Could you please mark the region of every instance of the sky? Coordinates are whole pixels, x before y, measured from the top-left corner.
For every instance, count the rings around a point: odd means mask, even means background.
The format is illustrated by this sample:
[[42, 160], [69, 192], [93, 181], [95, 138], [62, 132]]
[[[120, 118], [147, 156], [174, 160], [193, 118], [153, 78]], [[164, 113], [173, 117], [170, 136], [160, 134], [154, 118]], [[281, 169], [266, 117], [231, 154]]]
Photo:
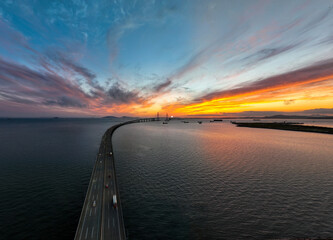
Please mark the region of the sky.
[[180, 117], [251, 116], [262, 116], [280, 113], [307, 115], [333, 115], [333, 0], [298, 1], [294, 0], [264, 1], [238, 0], [233, 1], [213, 0], [184, 0], [180, 1], [146, 0], [100, 0], [28, 1], [1, 0], [0, 5], [0, 117], [75, 117], [128, 116], [153, 117], [157, 112]]

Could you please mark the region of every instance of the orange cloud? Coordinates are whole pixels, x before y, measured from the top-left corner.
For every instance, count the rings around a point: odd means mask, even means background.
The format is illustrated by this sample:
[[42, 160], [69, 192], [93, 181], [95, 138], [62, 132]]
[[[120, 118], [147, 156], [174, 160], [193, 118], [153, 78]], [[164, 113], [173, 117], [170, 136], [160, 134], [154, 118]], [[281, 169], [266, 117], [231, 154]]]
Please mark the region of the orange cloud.
[[[164, 110], [174, 114], [184, 115], [201, 114], [215, 114], [221, 112], [227, 112], [254, 111], [271, 110], [288, 111], [303, 110], [311, 108], [323, 108], [332, 106], [333, 100], [333, 60], [331, 59], [313, 65], [275, 76], [249, 83], [241, 84], [232, 89], [212, 92], [196, 99], [191, 104], [171, 104], [164, 107]], [[286, 105], [284, 101], [293, 99], [292, 104]]]

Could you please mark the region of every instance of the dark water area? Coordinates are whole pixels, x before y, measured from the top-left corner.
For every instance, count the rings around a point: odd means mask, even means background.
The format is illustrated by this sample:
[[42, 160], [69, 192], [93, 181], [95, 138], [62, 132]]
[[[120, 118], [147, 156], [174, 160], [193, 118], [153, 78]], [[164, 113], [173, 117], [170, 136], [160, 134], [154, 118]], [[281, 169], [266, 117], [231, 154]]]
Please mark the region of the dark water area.
[[[238, 128], [228, 122], [212, 123], [204, 119], [202, 125], [191, 119], [188, 125], [176, 120], [164, 125], [160, 122], [140, 123], [123, 126], [116, 131], [113, 139], [117, 176], [119, 184], [126, 230], [130, 239], [263, 239], [301, 237], [333, 237], [333, 135], [264, 129]], [[101, 138], [107, 128], [117, 123], [107, 119], [0, 119], [0, 239], [73, 239]], [[331, 125], [330, 120], [320, 124]]]
[[73, 239], [79, 218], [93, 166], [102, 136], [108, 127], [116, 123], [106, 119], [12, 119], [8, 120], [0, 119], [0, 126], [0, 239], [21, 239]]
[[267, 239], [304, 237], [321, 238], [333, 237], [333, 135], [264, 129], [238, 128], [228, 122], [210, 124], [208, 120], [200, 124], [193, 120], [187, 124], [172, 120], [169, 124], [153, 123], [134, 124], [118, 129], [113, 138], [118, 179], [126, 228], [130, 239]]

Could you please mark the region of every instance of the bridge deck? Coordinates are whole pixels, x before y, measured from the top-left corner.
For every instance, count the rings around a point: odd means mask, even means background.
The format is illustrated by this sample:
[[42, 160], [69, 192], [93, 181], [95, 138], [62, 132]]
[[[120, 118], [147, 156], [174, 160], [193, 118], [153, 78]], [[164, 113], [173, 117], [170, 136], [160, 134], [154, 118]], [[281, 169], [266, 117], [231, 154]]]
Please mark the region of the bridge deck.
[[[117, 184], [111, 137], [114, 131], [119, 127], [126, 124], [133, 123], [139, 121], [131, 121], [113, 126], [107, 130], [103, 136], [98, 154], [89, 184], [88, 189], [81, 214], [75, 236], [75, 240], [108, 239], [126, 239], [125, 231], [119, 195], [119, 190]], [[117, 207], [114, 207], [112, 201], [113, 195], [117, 195]]]

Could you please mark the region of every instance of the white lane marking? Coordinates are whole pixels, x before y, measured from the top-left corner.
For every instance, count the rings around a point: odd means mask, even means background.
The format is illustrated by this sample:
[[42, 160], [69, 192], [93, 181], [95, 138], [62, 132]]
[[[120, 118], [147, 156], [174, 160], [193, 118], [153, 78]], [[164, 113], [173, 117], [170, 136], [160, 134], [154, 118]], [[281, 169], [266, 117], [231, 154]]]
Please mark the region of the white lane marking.
[[91, 216], [92, 209], [90, 209], [90, 213], [89, 216]]
[[119, 213], [118, 208], [117, 206], [117, 218], [118, 230], [119, 236], [121, 239], [120, 228], [119, 217]]
[[91, 239], [93, 237], [94, 227], [92, 228]]
[[108, 228], [110, 228], [109, 217], [108, 219]]
[[88, 229], [88, 228], [87, 226], [85, 237], [85, 239], [87, 239]]
[[86, 215], [87, 215], [88, 208], [86, 208], [86, 212], [84, 218], [83, 224], [82, 225], [81, 233], [80, 234], [80, 238], [78, 239], [81, 239], [82, 234], [85, 223], [86, 219]]

